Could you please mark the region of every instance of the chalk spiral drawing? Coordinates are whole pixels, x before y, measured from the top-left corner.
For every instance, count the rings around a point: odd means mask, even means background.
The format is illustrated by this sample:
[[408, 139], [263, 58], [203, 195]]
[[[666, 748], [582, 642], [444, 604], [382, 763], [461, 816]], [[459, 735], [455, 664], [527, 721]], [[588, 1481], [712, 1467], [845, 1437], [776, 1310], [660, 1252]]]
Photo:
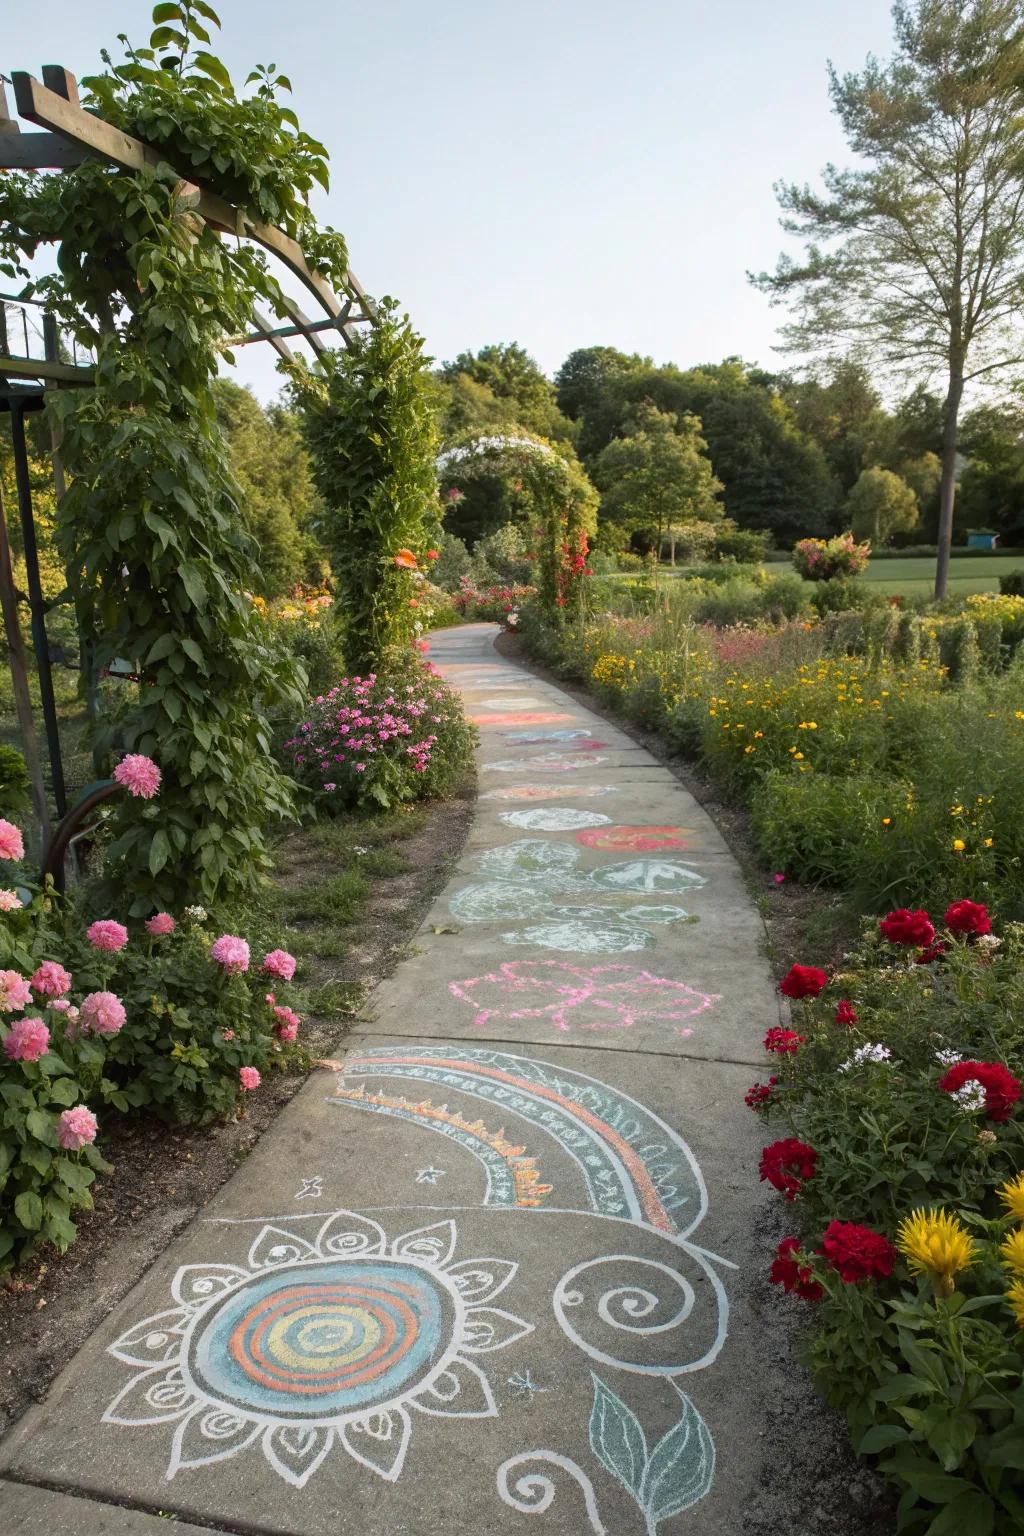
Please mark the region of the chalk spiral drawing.
[[549, 809], [538, 809], [523, 811], [508, 811], [499, 813], [502, 822], [522, 830], [557, 832], [599, 828], [611, 822], [611, 817], [598, 812], [584, 811], [566, 807], [557, 807]]

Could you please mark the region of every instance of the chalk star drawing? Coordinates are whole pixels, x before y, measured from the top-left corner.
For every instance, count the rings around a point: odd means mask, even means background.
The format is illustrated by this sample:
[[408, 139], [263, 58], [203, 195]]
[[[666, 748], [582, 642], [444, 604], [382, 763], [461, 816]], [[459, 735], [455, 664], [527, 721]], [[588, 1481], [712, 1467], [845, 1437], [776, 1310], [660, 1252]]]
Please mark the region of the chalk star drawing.
[[529, 1370], [513, 1374], [507, 1379], [507, 1383], [518, 1397], [524, 1397], [532, 1401], [533, 1395], [547, 1393], [549, 1389], [538, 1384], [533, 1381]]
[[131, 1326], [107, 1351], [134, 1371], [103, 1414], [105, 1424], [173, 1428], [166, 1478], [252, 1450], [289, 1484], [301, 1489], [330, 1455], [342, 1452], [390, 1483], [399, 1478], [412, 1436], [415, 1412], [443, 1418], [489, 1418], [498, 1413], [490, 1381], [478, 1359], [533, 1332], [534, 1325], [488, 1303], [514, 1281], [518, 1265], [504, 1258], [454, 1259], [458, 1233], [453, 1219], [402, 1234], [391, 1241], [376, 1220], [342, 1209], [329, 1216], [311, 1240], [281, 1225], [265, 1225], [254, 1240], [244, 1263], [192, 1263], [179, 1268], [170, 1287], [173, 1306]]
[[[422, 1110], [424, 1085], [491, 1104], [510, 1122], [524, 1122], [523, 1138], [547, 1137], [554, 1162], [563, 1154], [583, 1182], [583, 1197], [563, 1191], [562, 1218], [578, 1211], [610, 1219], [609, 1252], [572, 1264], [555, 1286], [551, 1304], [561, 1333], [595, 1365], [669, 1382], [679, 1416], [652, 1446], [634, 1409], [593, 1370], [589, 1444], [592, 1455], [634, 1501], [647, 1536], [656, 1536], [661, 1524], [696, 1504], [712, 1487], [716, 1456], [710, 1429], [674, 1378], [704, 1369], [717, 1358], [726, 1337], [728, 1301], [715, 1265], [726, 1263], [690, 1241], [708, 1208], [707, 1192], [699, 1167], [682, 1136], [633, 1098], [588, 1075], [530, 1057], [452, 1042], [369, 1048], [347, 1058], [345, 1075], [361, 1082], [356, 1091], [341, 1083], [334, 1104], [405, 1118]], [[553, 1472], [571, 1478], [582, 1491], [588, 1523], [595, 1536], [611, 1536], [601, 1519], [593, 1482], [577, 1461], [557, 1451], [539, 1448], [510, 1456], [497, 1471], [497, 1495], [509, 1507], [527, 1516], [545, 1512], [556, 1496]], [[475, 1150], [487, 1173], [484, 1206], [510, 1206], [516, 1202], [510, 1186], [493, 1177], [482, 1145]], [[468, 1117], [445, 1106], [445, 1118], [430, 1122], [435, 1131], [469, 1145], [458, 1128]], [[526, 1369], [506, 1378], [515, 1394], [531, 1398], [541, 1388]], [[366, 1081], [410, 1084], [408, 1098], [365, 1088]], [[640, 1234], [663, 1245], [664, 1260], [639, 1251]], [[623, 1222], [633, 1226], [635, 1239], [622, 1239]]]
[[558, 961], [523, 961], [503, 963], [496, 972], [448, 984], [452, 995], [474, 1008], [476, 1026], [533, 1019], [547, 1022], [560, 1031], [568, 1031], [573, 1025], [586, 1030], [628, 1029], [637, 1024], [672, 1024], [686, 1038], [693, 1030], [677, 1028], [682, 1021], [709, 1010], [719, 998], [699, 992], [682, 982], [656, 977], [647, 971], [628, 965], [598, 966], [588, 969]]
[[320, 1198], [323, 1194], [323, 1176], [313, 1176], [309, 1178], [304, 1178], [300, 1187], [294, 1197], [295, 1201], [307, 1198]]
[[431, 1166], [416, 1170], [415, 1179], [416, 1184], [423, 1184], [436, 1185], [439, 1179], [445, 1176], [445, 1170], [438, 1169]]

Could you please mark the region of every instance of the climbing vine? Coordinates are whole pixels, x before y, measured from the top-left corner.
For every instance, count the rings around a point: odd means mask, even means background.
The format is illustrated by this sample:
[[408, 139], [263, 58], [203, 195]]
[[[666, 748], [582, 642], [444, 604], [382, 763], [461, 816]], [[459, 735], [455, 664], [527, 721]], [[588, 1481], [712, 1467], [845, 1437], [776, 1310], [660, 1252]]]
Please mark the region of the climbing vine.
[[[95, 387], [52, 397], [70, 485], [58, 513], [57, 535], [83, 632], [91, 636], [98, 667], [127, 661], [139, 680], [122, 714], [100, 725], [100, 745], [155, 756], [164, 776], [158, 811], [135, 799], [120, 802], [107, 870], [135, 916], [197, 898], [207, 904], [249, 892], [267, 863], [264, 826], [291, 811], [290, 785], [271, 759], [267, 707], [298, 702], [302, 670], [273, 651], [244, 591], [259, 553], [244, 529], [217, 424], [211, 388], [226, 337], [248, 328], [253, 301], [261, 297], [281, 312], [279, 291], [260, 253], [220, 237], [192, 212], [170, 167], [128, 173], [90, 161], [62, 175], [0, 177], [0, 267], [8, 276], [31, 277], [26, 262], [43, 242], [58, 244], [58, 272], [34, 285], [52, 311], [96, 352]], [[348, 262], [340, 235], [314, 231], [305, 199], [312, 181], [325, 181], [324, 153], [275, 99], [287, 82], [270, 71], [254, 72], [258, 90], [243, 101], [219, 60], [199, 47], [217, 16], [200, 0], [156, 6], [151, 44], [87, 83], [89, 104], [129, 131], [144, 133], [201, 169], [204, 181], [254, 218], [272, 218], [302, 241], [329, 278]]]
[[453, 492], [463, 492], [477, 478], [505, 479], [519, 518], [536, 548], [538, 599], [550, 618], [560, 623], [578, 613], [582, 600], [585, 577], [590, 574], [587, 562], [589, 539], [596, 527], [598, 496], [580, 465], [544, 439], [517, 428], [505, 435], [470, 436], [444, 453], [437, 463], [442, 480], [442, 502]]
[[303, 414], [315, 482], [326, 507], [320, 533], [332, 558], [347, 666], [358, 674], [379, 670], [390, 653], [411, 639], [416, 619], [416, 568], [429, 540], [439, 535], [434, 462], [437, 432], [422, 341], [390, 300], [384, 300], [372, 330], [356, 339], [350, 351], [329, 354], [316, 371], [298, 374], [295, 389]]

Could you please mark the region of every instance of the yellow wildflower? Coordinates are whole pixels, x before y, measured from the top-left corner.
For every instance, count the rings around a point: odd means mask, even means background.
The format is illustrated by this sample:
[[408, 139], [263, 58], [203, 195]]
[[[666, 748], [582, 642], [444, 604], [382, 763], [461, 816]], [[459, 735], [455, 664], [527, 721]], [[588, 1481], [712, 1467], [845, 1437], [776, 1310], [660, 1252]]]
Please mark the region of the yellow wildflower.
[[1024, 1171], [1012, 1181], [1008, 1181], [1001, 1186], [998, 1192], [1000, 1199], [1013, 1217], [1019, 1221], [1024, 1222]]
[[958, 838], [953, 840], [952, 847], [954, 851], [964, 851], [966, 847], [964, 840]]
[[891, 825], [891, 817], [883, 817], [882, 820], [882, 825], [887, 826]]
[[1020, 1327], [1024, 1328], [1024, 1280], [1015, 1280], [1010, 1286], [1006, 1294], [1006, 1298]]
[[1024, 1276], [1024, 1229], [1018, 1228], [1009, 1234], [999, 1247], [1004, 1265]]
[[993, 838], [989, 837], [983, 840], [983, 843], [986, 848], [989, 848], [993, 846]]
[[919, 1208], [901, 1223], [897, 1233], [896, 1246], [906, 1258], [912, 1271], [916, 1273], [931, 1273], [935, 1278], [937, 1290], [942, 1294], [952, 1294], [956, 1273], [972, 1265], [977, 1260], [977, 1246], [957, 1217], [943, 1210], [931, 1211]]

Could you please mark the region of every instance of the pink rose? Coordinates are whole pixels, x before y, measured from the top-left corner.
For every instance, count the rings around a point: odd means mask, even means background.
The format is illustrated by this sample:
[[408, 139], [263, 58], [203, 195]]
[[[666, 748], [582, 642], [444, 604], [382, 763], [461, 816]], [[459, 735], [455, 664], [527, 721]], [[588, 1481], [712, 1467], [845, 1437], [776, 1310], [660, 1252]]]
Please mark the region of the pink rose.
[[59, 1144], [65, 1151], [79, 1151], [82, 1147], [95, 1141], [98, 1128], [97, 1117], [86, 1106], [78, 1106], [62, 1112], [59, 1118], [57, 1132]]
[[32, 1000], [32, 993], [29, 984], [16, 970], [1, 970], [0, 975], [0, 1012], [18, 1012], [25, 1008]]
[[166, 936], [174, 932], [176, 925], [176, 921], [169, 913], [159, 912], [145, 922], [145, 927], [148, 933], [153, 936]]
[[278, 1022], [274, 1026], [274, 1030], [279, 1040], [285, 1043], [293, 1043], [297, 1035], [300, 1023], [299, 1016], [286, 1006], [277, 1006], [273, 1010]]
[[9, 912], [20, 909], [23, 904], [15, 891], [10, 889], [5, 888], [0, 890], [0, 911]]
[[261, 1076], [258, 1070], [252, 1067], [243, 1067], [239, 1069], [239, 1077], [241, 1088], [246, 1091], [251, 1091], [256, 1089], [260, 1086], [261, 1080]]
[[0, 819], [0, 859], [16, 862], [21, 860], [24, 856], [24, 844], [22, 834], [18, 827], [5, 819]]
[[59, 963], [52, 961], [44, 961], [30, 979], [30, 985], [40, 995], [55, 998], [60, 998], [69, 991], [72, 983], [72, 977]]
[[263, 963], [264, 971], [280, 979], [288, 981], [293, 978], [296, 967], [296, 960], [292, 955], [282, 949], [276, 949], [265, 955]]
[[225, 933], [215, 941], [211, 948], [211, 957], [229, 973], [240, 973], [248, 970], [250, 961], [250, 952], [248, 943], [239, 937]]
[[11, 1060], [20, 1060], [35, 1062], [49, 1050], [49, 1030], [41, 1018], [25, 1018], [16, 1021], [12, 1026], [3, 1043], [4, 1054]]
[[120, 999], [111, 991], [99, 991], [88, 994], [82, 1001], [80, 1007], [80, 1017], [83, 1030], [102, 1036], [111, 1036], [118, 1033], [126, 1021], [126, 1011]]
[[235, 1037], [235, 1031], [232, 1029], [223, 1029], [222, 1034], [223, 1039], [226, 1043], [232, 1041]]
[[105, 951], [116, 952], [124, 948], [128, 941], [128, 930], [121, 924], [112, 920], [100, 920], [91, 924], [87, 930], [87, 937], [94, 947]]
[[154, 761], [145, 755], [137, 754], [129, 754], [124, 757], [114, 770], [114, 777], [117, 783], [126, 788], [132, 796], [147, 799], [153, 798], [158, 791], [161, 781], [161, 773]]

